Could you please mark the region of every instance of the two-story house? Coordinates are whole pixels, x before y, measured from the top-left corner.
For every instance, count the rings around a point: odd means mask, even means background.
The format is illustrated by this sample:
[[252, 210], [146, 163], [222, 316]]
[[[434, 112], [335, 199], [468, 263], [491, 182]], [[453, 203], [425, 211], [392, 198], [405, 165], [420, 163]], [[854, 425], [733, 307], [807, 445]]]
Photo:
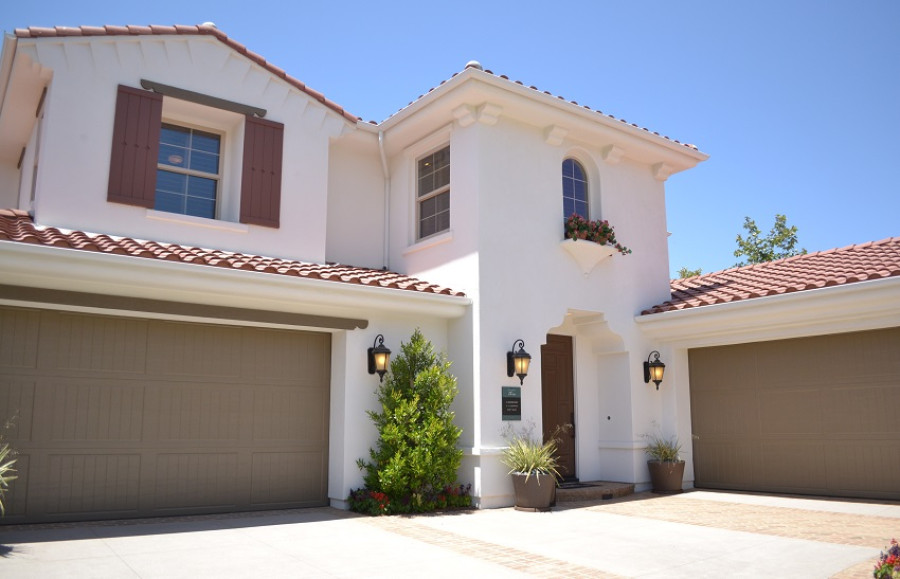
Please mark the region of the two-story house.
[[[365, 412], [375, 408], [378, 377], [369, 373], [366, 354], [380, 336], [395, 353], [416, 327], [449, 356], [461, 390], [454, 405], [465, 455], [458, 480], [472, 484], [479, 507], [511, 505], [513, 488], [499, 459], [504, 424], [575, 425], [562, 450], [566, 474], [584, 480], [616, 480], [648, 486], [642, 434], [655, 427], [685, 442], [688, 487], [704, 451], [707, 485], [728, 488], [796, 488], [778, 478], [761, 482], [730, 464], [715, 414], [728, 405], [715, 378], [695, 399], [694, 376], [722, 376], [714, 346], [892, 327], [860, 343], [898, 343], [897, 266], [882, 277], [878, 305], [840, 315], [866, 321], [851, 325], [822, 315], [832, 304], [771, 314], [719, 308], [716, 297], [733, 282], [692, 280], [674, 288], [668, 280], [665, 179], [708, 158], [696, 148], [493, 73], [474, 63], [381, 123], [363, 121], [210, 25], [189, 26], [22, 29], [5, 38], [0, 65], [0, 208], [0, 360], [0, 418], [17, 413], [11, 436], [20, 452], [18, 482], [9, 497], [8, 522], [120, 517], [344, 504], [349, 491], [363, 482], [356, 462], [375, 442], [376, 432]], [[589, 242], [563, 239], [564, 216], [609, 220], [629, 255]], [[739, 275], [734, 296], [718, 301], [769, 304], [778, 292], [766, 283], [745, 292]], [[668, 368], [661, 389], [645, 382], [643, 366], [652, 351], [659, 351]], [[507, 373], [507, 353], [521, 347], [531, 352], [531, 366], [524, 381]], [[737, 436], [752, 459], [769, 442], [748, 424]], [[863, 494], [889, 495], [893, 470], [883, 482], [858, 482]], [[778, 448], [776, 466], [804, 450], [791, 439]], [[516, 387], [520, 406], [511, 417], [502, 397]], [[888, 450], [896, 431], [878, 429], [873, 436]], [[692, 446], [694, 426], [711, 422], [709, 434]], [[819, 479], [799, 490], [834, 492]], [[897, 258], [899, 242], [877, 245]]]

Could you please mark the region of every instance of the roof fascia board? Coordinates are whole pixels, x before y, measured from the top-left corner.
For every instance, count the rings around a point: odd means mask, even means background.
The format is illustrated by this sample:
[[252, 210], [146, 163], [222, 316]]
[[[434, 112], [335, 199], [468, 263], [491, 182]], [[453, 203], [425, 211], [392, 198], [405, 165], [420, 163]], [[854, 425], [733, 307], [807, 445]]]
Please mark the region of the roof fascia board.
[[41, 42], [75, 43], [98, 42], [127, 42], [160, 41], [164, 40], [188, 42], [192, 39], [205, 42], [214, 42], [239, 56], [248, 60], [252, 66], [287, 84], [290, 90], [296, 91], [321, 106], [330, 114], [340, 117], [347, 127], [354, 127], [361, 122], [359, 118], [346, 111], [339, 105], [329, 100], [322, 94], [307, 86], [278, 67], [259, 57], [265, 66], [253, 56], [259, 56], [247, 50], [238, 50], [235, 45], [241, 46], [226, 35], [216, 29], [212, 32], [203, 30], [195, 32], [183, 32], [168, 34], [137, 33], [133, 34], [105, 34], [89, 35], [85, 34], [32, 36], [16, 36], [19, 42], [31, 45]]
[[[610, 130], [614, 133], [630, 139], [636, 145], [667, 151], [682, 159], [680, 163], [689, 167], [707, 159], [709, 155], [657, 135], [649, 131], [609, 117], [601, 113], [496, 76], [474, 69], [466, 69], [379, 124], [359, 123], [359, 125], [373, 131], [389, 131], [403, 124], [406, 120], [452, 94], [468, 82], [475, 83], [475, 94], [464, 94], [463, 99], [476, 100], [482, 99], [490, 101], [491, 97], [504, 98], [514, 95], [540, 108], [556, 111], [558, 116], [551, 122], [572, 123], [573, 116], [577, 124], [586, 123]], [[529, 120], [530, 115], [523, 114], [524, 120]], [[501, 115], [511, 112], [505, 108]], [[454, 99], [450, 108], [457, 104]]]
[[62, 290], [4, 285], [0, 283], [0, 304], [118, 315], [122, 315], [191, 321], [219, 321], [232, 324], [248, 323], [257, 326], [287, 328], [342, 330], [364, 329], [368, 327], [368, 320], [259, 310], [168, 301], [164, 300], [92, 294]]
[[170, 301], [346, 318], [369, 319], [374, 312], [415, 314], [438, 318], [455, 318], [463, 315], [472, 302], [470, 298], [297, 277], [148, 259], [124, 255], [95, 253], [70, 249], [0, 241], [0, 259], [4, 264], [3, 283], [11, 285], [158, 300], [162, 294]]
[[635, 321], [646, 336], [672, 345], [684, 347], [703, 347], [849, 332], [900, 326], [900, 276], [843, 285], [674, 311], [635, 316]]

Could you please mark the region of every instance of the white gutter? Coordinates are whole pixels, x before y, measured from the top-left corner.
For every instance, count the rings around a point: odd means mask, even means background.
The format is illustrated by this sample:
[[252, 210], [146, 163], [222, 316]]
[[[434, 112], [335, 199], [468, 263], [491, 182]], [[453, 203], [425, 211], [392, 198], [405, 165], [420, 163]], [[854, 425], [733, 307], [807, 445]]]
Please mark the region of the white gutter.
[[900, 276], [763, 297], [646, 315], [635, 316], [635, 321], [646, 336], [684, 347], [699, 347], [859, 331], [900, 326]]
[[390, 195], [390, 176], [384, 146], [384, 132], [379, 129], [378, 136], [378, 144], [383, 174], [384, 188], [384, 197], [383, 234], [384, 238], [383, 245], [383, 269], [387, 270], [390, 266], [389, 243], [390, 221], [390, 207], [389, 203]]
[[181, 263], [122, 255], [108, 254], [4, 241], [0, 241], [0, 261], [4, 284], [89, 293], [253, 309], [368, 319], [374, 313], [385, 312], [423, 315], [438, 318], [453, 318], [462, 316], [472, 302], [470, 298], [274, 274]]

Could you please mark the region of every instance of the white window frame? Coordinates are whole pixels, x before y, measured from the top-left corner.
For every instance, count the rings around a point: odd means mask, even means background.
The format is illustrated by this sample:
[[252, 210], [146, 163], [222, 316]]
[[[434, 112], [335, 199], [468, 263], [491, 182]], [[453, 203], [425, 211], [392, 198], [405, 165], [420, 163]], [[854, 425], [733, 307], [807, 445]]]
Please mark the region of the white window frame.
[[[592, 216], [591, 187], [591, 178], [584, 162], [577, 157], [572, 155], [566, 155], [563, 159], [559, 166], [562, 179], [562, 183], [561, 190], [564, 206], [566, 197], [565, 192], [565, 181], [567, 178], [563, 171], [563, 166], [566, 161], [572, 161], [580, 167], [584, 177], [583, 181], [585, 190], [585, 201], [587, 215], [583, 217], [589, 221]], [[564, 211], [563, 220], [567, 220], [571, 216]], [[573, 196], [573, 202], [577, 200]], [[572, 177], [573, 181], [577, 180]]]
[[[220, 210], [225, 159], [226, 155], [226, 133], [215, 129], [177, 120], [171, 120], [164, 117], [161, 125], [171, 125], [194, 131], [199, 131], [217, 136], [219, 140], [219, 155], [218, 172], [214, 174], [183, 167], [179, 167], [158, 162], [156, 169], [182, 175], [193, 176], [214, 180], [216, 184], [214, 215], [212, 219], [220, 220]], [[175, 214], [198, 218], [203, 217], [182, 213]]]
[[[429, 235], [421, 236], [421, 230], [422, 218], [421, 211], [422, 205], [427, 201], [446, 193], [449, 198], [452, 181], [452, 155], [448, 167], [450, 174], [447, 184], [432, 190], [420, 196], [419, 187], [419, 181], [421, 176], [419, 173], [419, 162], [424, 158], [442, 151], [446, 148], [449, 157], [451, 153], [450, 142], [446, 142], [441, 145], [433, 148], [426, 153], [417, 156], [414, 163], [416, 216], [415, 223], [415, 239], [418, 241], [425, 240], [447, 232], [451, 230], [449, 220], [446, 228], [435, 231]], [[447, 212], [449, 217], [450, 209]]]

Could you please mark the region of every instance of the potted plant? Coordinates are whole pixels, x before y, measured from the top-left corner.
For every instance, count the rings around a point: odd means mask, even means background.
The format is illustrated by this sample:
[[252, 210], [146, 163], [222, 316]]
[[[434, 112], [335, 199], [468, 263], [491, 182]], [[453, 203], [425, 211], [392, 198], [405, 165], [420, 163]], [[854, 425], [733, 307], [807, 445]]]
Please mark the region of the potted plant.
[[658, 435], [644, 435], [648, 445], [644, 452], [650, 457], [647, 462], [650, 474], [653, 492], [663, 494], [672, 494], [682, 492], [682, 485], [685, 463], [680, 457], [681, 446], [676, 436], [664, 437]]
[[510, 427], [503, 433], [508, 445], [503, 451], [501, 462], [510, 469], [509, 474], [512, 478], [515, 494], [515, 506], [516, 510], [537, 511], [546, 511], [555, 503], [556, 487], [560, 476], [557, 456], [559, 427], [546, 442], [541, 442], [532, 435], [534, 429], [532, 425], [517, 433]]
[[616, 239], [613, 227], [605, 220], [588, 220], [574, 212], [565, 220], [565, 238], [575, 240], [584, 240], [591, 241], [600, 245], [606, 245], [614, 248], [624, 255], [632, 253], [633, 251], [619, 243]]

